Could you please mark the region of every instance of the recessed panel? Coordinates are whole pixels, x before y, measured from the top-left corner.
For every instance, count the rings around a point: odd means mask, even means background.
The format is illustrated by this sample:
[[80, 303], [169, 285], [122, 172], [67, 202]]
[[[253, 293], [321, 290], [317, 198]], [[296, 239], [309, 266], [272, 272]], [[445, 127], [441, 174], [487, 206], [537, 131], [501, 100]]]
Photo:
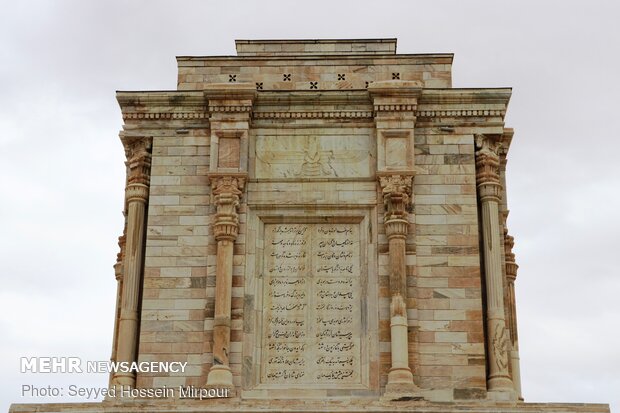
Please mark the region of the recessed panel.
[[362, 384], [361, 362], [362, 358], [362, 279], [360, 261], [360, 244], [359, 223], [304, 223], [282, 224], [265, 224], [262, 342], [262, 364], [260, 382], [266, 384], [336, 388]]
[[281, 135], [257, 135], [255, 147], [256, 167], [255, 178], [282, 178], [297, 179], [320, 178], [346, 178], [369, 177], [373, 175], [372, 165], [374, 161], [370, 141], [371, 132], [347, 135], [330, 135], [299, 134]]

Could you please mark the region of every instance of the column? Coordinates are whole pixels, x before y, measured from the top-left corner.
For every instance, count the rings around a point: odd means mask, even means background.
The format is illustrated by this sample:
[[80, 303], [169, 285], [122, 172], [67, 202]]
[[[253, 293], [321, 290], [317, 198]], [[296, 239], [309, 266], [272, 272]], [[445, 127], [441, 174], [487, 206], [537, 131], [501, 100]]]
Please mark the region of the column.
[[500, 228], [499, 205], [502, 187], [499, 178], [499, 141], [494, 136], [476, 135], [476, 175], [480, 210], [481, 208], [483, 251], [487, 306], [487, 343], [489, 374], [487, 381], [487, 387], [490, 392], [514, 392], [513, 384], [510, 378], [508, 368], [508, 355], [509, 339], [505, 321], [502, 261], [502, 252], [500, 244]]
[[[116, 361], [130, 363], [136, 361], [138, 343], [139, 323], [139, 317], [138, 310], [143, 268], [146, 207], [148, 202], [151, 158], [149, 151], [151, 144], [151, 139], [146, 137], [132, 137], [122, 136], [128, 158], [127, 163], [129, 173], [125, 195], [127, 210], [127, 229], [125, 251], [123, 262], [123, 284], [121, 296], [121, 305], [116, 356]], [[116, 385], [135, 387], [136, 378], [134, 373], [116, 372], [113, 377], [112, 382]]]
[[384, 226], [388, 240], [390, 303], [390, 328], [391, 366], [388, 375], [384, 398], [388, 400], [417, 397], [419, 390], [413, 380], [413, 376], [409, 363], [409, 350], [407, 302], [406, 249], [409, 222], [408, 208], [411, 204], [413, 179], [416, 170], [414, 153], [415, 111], [417, 107], [417, 100], [421, 93], [421, 85], [418, 81], [375, 81], [367, 88], [373, 103], [375, 124], [377, 133], [377, 175], [382, 192], [385, 210], [384, 219]]
[[511, 343], [510, 360], [512, 372], [512, 378], [516, 394], [519, 399], [523, 401], [521, 385], [519, 348], [518, 341], [517, 322], [515, 292], [515, 282], [517, 274], [518, 266], [515, 261], [515, 256], [512, 251], [514, 244], [514, 238], [508, 234], [507, 229], [505, 232], [505, 252], [506, 274], [508, 293], [507, 293], [509, 313], [508, 312], [509, 322], [509, 326]]
[[[122, 272], [123, 260], [125, 252], [126, 236], [126, 223], [125, 223], [123, 235], [118, 238], [118, 243], [120, 251], [117, 255], [117, 259], [114, 268], [115, 278], [117, 282], [117, 289], [115, 311], [113, 343], [112, 353], [110, 359], [112, 361], [116, 361], [118, 341], [118, 332], [120, 320], [120, 311], [122, 303], [121, 301], [122, 293], [122, 283], [123, 279]], [[112, 383], [113, 376], [113, 372], [110, 372], [109, 382]]]
[[384, 175], [379, 177], [385, 206], [384, 224], [388, 240], [390, 277], [389, 282], [391, 300], [390, 305], [391, 367], [389, 371], [385, 397], [394, 398], [410, 395], [418, 390], [413, 381], [413, 375], [409, 366], [409, 356], [407, 310], [406, 304], [407, 294], [406, 267], [406, 240], [409, 223], [407, 217], [407, 209], [410, 204], [413, 175]]
[[245, 174], [225, 175], [214, 174], [209, 176], [216, 207], [215, 219], [213, 229], [216, 242], [216, 279], [215, 306], [213, 330], [213, 363], [207, 378], [207, 387], [233, 389], [233, 378], [229, 363], [231, 328], [231, 305], [232, 283], [233, 251], [234, 243], [238, 234], [238, 215], [237, 210], [245, 181]]
[[216, 270], [215, 303], [211, 345], [212, 363], [206, 378], [206, 388], [227, 388], [231, 396], [234, 392], [233, 376], [230, 364], [231, 348], [231, 330], [233, 262], [234, 246], [239, 230], [238, 208], [240, 204], [242, 193], [247, 177], [249, 134], [252, 106], [256, 94], [255, 85], [246, 83], [228, 83], [205, 85], [205, 97], [208, 101], [209, 120], [211, 133], [209, 176], [209, 183], [212, 188], [212, 202], [216, 209], [213, 219], [212, 229], [216, 243]]

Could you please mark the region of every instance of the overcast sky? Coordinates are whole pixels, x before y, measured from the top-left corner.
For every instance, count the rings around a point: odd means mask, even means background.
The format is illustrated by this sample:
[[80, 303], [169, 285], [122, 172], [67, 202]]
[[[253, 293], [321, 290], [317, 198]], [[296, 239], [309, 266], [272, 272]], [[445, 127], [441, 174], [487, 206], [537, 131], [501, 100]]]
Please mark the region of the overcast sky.
[[234, 39], [293, 38], [357, 38], [398, 37], [398, 53], [454, 52], [453, 81], [455, 87], [514, 87], [506, 123], [516, 130], [508, 162], [509, 228], [515, 239], [518, 265], [517, 292], [523, 390], [527, 402], [607, 402], [620, 409], [620, 273], [617, 260], [620, 243], [620, 139], [617, 127], [620, 66], [620, 1], [308, 1], [32, 1], [3, 1], [0, 24], [0, 410], [5, 411], [11, 402], [76, 401], [80, 399], [33, 399], [21, 396], [22, 384], [64, 386], [75, 383], [106, 386], [107, 376], [19, 374], [19, 356], [79, 356], [86, 360], [106, 360], [110, 356], [116, 285], [112, 268], [122, 227], [124, 156], [118, 135], [122, 122], [114, 91], [175, 89], [176, 83], [176, 55], [234, 55]]

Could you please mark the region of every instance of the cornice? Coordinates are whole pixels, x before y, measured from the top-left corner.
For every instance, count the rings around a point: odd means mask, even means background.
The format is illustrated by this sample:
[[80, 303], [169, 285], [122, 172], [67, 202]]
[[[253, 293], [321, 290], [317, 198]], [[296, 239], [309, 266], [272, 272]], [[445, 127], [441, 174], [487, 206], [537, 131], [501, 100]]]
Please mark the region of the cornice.
[[124, 120], [167, 120], [190, 119], [205, 119], [209, 117], [206, 112], [207, 106], [203, 91], [117, 91], [116, 97], [122, 112], [122, 116]]
[[256, 89], [254, 85], [249, 83], [243, 83], [216, 83], [206, 84], [204, 90], [205, 98], [209, 100], [211, 106], [211, 101], [242, 100], [249, 101], [250, 104], [256, 96]]
[[212, 64], [222, 65], [224, 63], [231, 65], [246, 65], [252, 61], [273, 61], [275, 66], [284, 65], [288, 66], [293, 65], [299, 65], [299, 61], [315, 61], [321, 64], [334, 64], [334, 62], [350, 61], [356, 64], [366, 64], [366, 62], [374, 64], [390, 65], [409, 64], [421, 65], [430, 64], [452, 64], [454, 56], [452, 53], [426, 54], [353, 54], [339, 55], [330, 54], [322, 55], [283, 55], [261, 56], [257, 55], [247, 56], [179, 56], [176, 57], [178, 67], [210, 66]]
[[153, 107], [158, 107], [174, 109], [179, 107], [186, 108], [204, 108], [206, 106], [206, 102], [203, 91], [116, 91], [116, 97], [121, 109], [130, 108], [139, 108], [143, 109]]
[[294, 105], [310, 105], [314, 106], [319, 105], [360, 105], [370, 107], [371, 101], [367, 90], [350, 90], [314, 91], [284, 90], [282, 91], [262, 91], [258, 94], [256, 102], [256, 107], [273, 106], [283, 107]]
[[[192, 91], [118, 91], [116, 95], [121, 108], [123, 120], [207, 120], [210, 113], [225, 112], [252, 112], [252, 119], [372, 119], [378, 111], [412, 111], [419, 120], [426, 118], [441, 118], [504, 117], [511, 93], [510, 88], [488, 89], [419, 89], [415, 86], [399, 88], [394, 85], [367, 90], [344, 91], [272, 91], [256, 93], [245, 85], [234, 87], [225, 87], [219, 85], [208, 90]], [[391, 91], [396, 99], [406, 97], [404, 102], [393, 101], [377, 102], [373, 105], [371, 95], [390, 96]], [[229, 105], [226, 99], [232, 99]], [[407, 98], [414, 98], [410, 103]]]
[[423, 86], [423, 82], [419, 81], [405, 81], [394, 80], [390, 81], [377, 81], [373, 82], [368, 85], [368, 91], [372, 99], [376, 102], [378, 98], [387, 98], [391, 99], [395, 98], [402, 99], [417, 99], [421, 94]]
[[507, 106], [511, 96], [512, 88], [447, 88], [445, 89], [423, 89], [418, 100], [418, 105], [431, 105], [472, 104], [481, 104], [490, 105], [497, 104]]

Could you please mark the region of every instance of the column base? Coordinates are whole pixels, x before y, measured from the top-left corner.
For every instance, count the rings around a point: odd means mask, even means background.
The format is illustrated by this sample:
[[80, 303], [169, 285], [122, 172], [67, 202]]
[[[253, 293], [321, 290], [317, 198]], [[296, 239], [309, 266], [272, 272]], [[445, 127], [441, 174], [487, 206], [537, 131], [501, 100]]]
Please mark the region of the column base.
[[229, 366], [223, 365], [214, 365], [210, 370], [208, 374], [207, 381], [205, 388], [225, 389], [229, 389], [229, 395], [234, 393], [233, 377]]
[[420, 389], [413, 383], [413, 376], [409, 368], [392, 368], [388, 374], [388, 382], [385, 388], [385, 392], [381, 398], [382, 401], [396, 401], [419, 400], [423, 400]]
[[509, 378], [504, 376], [499, 377], [494, 377], [490, 378], [487, 382], [488, 394], [487, 398], [491, 400], [500, 401], [515, 401], [519, 398], [514, 388], [513, 382]]
[[126, 388], [135, 388], [136, 383], [136, 379], [134, 374], [130, 373], [119, 373], [114, 375], [110, 383], [110, 387], [121, 388], [121, 387]]
[[487, 392], [487, 399], [494, 401], [517, 401], [519, 400], [515, 391], [513, 390], [501, 390], [503, 391], [495, 390], [491, 390]]
[[487, 381], [487, 385], [488, 391], [507, 392], [514, 392], [514, 386], [512, 382], [509, 377], [503, 376], [498, 377], [492, 377]]

